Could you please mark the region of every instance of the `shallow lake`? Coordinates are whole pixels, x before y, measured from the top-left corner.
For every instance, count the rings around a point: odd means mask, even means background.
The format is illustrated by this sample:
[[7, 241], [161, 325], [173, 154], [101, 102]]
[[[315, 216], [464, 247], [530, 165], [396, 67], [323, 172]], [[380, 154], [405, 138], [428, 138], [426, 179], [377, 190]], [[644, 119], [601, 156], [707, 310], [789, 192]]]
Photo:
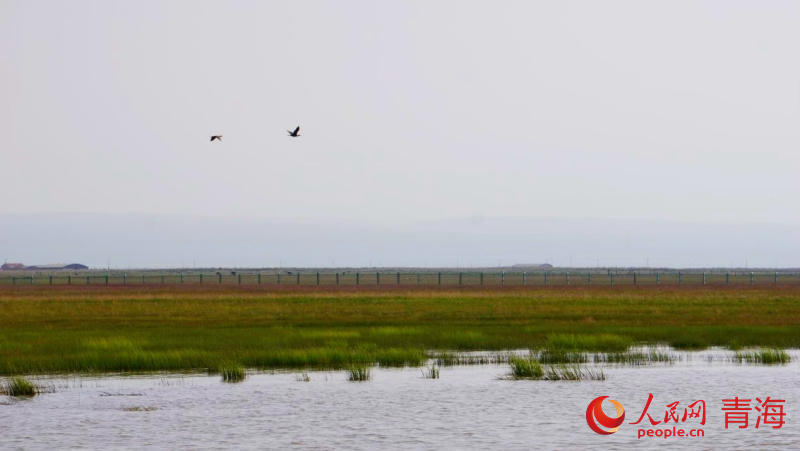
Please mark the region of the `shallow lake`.
[[[310, 382], [299, 381], [297, 372], [250, 372], [246, 381], [237, 384], [223, 383], [219, 376], [177, 375], [29, 378], [56, 388], [56, 392], [22, 400], [0, 396], [0, 449], [409, 449], [719, 449], [800, 449], [800, 379], [798, 375], [800, 352], [790, 351], [793, 361], [785, 365], [745, 365], [730, 362], [723, 350], [676, 354], [682, 357], [674, 364], [656, 363], [645, 365], [601, 365], [606, 381], [557, 381], [503, 380], [510, 366], [502, 364], [441, 367], [440, 379], [424, 379], [420, 368], [390, 369], [373, 368], [370, 382], [349, 382], [344, 371], [307, 372]], [[616, 433], [600, 436], [587, 426], [587, 407], [594, 398], [606, 395], [624, 405], [625, 421]], [[751, 400], [747, 429], [733, 423], [726, 429], [722, 400], [737, 397]], [[785, 423], [778, 429], [762, 424], [755, 429], [765, 397], [786, 401], [771, 404], [782, 408]], [[702, 399], [706, 406], [705, 426], [695, 417], [682, 421], [685, 406]], [[703, 429], [704, 437], [663, 437], [664, 430]], [[647, 417], [636, 425], [651, 392], [654, 398], [646, 413], [661, 424], [651, 426]], [[668, 404], [677, 401], [677, 421], [663, 422]], [[639, 428], [661, 430], [662, 437], [637, 437]], [[608, 416], [616, 416], [613, 405], [607, 401], [601, 405]]]

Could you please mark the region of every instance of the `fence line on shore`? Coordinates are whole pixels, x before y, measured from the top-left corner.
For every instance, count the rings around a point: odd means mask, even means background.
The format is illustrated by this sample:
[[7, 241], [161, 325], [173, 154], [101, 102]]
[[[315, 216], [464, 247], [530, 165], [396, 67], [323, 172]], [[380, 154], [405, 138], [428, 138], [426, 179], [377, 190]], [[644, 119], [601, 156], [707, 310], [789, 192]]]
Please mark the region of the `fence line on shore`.
[[62, 275], [39, 275], [0, 277], [0, 285], [154, 285], [199, 284], [252, 285], [350, 285], [381, 286], [385, 285], [470, 286], [626, 285], [731, 285], [800, 284], [800, 273], [774, 272], [710, 271], [706, 272], [614, 271], [526, 271], [478, 272], [474, 271], [398, 272], [379, 271], [299, 272], [238, 272], [232, 271], [209, 273], [161, 273]]

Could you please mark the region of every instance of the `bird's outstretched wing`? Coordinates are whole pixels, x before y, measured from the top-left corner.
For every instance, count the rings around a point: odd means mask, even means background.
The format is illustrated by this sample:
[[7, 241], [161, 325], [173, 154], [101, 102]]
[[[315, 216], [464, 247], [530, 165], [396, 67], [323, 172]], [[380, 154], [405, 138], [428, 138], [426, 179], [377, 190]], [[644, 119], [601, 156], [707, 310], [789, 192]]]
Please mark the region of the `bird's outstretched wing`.
[[300, 129], [300, 128], [298, 125], [297, 127], [294, 131], [293, 134], [296, 135], [299, 133]]

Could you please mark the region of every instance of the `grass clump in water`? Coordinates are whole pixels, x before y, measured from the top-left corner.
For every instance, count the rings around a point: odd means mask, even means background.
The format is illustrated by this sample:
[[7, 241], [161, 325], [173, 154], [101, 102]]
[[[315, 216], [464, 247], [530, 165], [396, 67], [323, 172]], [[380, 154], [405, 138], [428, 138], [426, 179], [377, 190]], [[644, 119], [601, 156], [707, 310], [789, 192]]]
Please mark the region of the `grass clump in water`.
[[791, 362], [791, 356], [786, 351], [779, 349], [756, 349], [758, 350], [742, 351], [738, 351], [734, 353], [734, 361], [741, 363], [774, 364], [785, 364]]
[[301, 382], [310, 382], [310, 378], [308, 374], [304, 372], [300, 373], [295, 376], [295, 380]]
[[37, 395], [39, 392], [34, 384], [30, 382], [26, 379], [18, 376], [10, 379], [6, 384], [3, 391], [9, 396], [16, 397], [31, 397]]
[[509, 363], [511, 370], [510, 376], [514, 379], [541, 379], [544, 374], [543, 366], [536, 360], [531, 357], [530, 358], [516, 357], [510, 357]]
[[544, 366], [531, 355], [529, 358], [519, 357], [513, 357], [509, 360], [510, 370], [508, 378], [516, 380], [524, 379], [557, 381], [560, 380], [572, 380], [576, 381], [587, 380], [605, 380], [605, 375], [601, 369], [596, 369], [583, 368], [578, 365], [550, 365]]
[[237, 364], [229, 363], [221, 366], [218, 372], [221, 374], [223, 382], [232, 383], [236, 383], [241, 382], [245, 380], [247, 376], [244, 368]]
[[439, 379], [440, 374], [440, 370], [435, 365], [430, 367], [425, 370], [422, 370], [423, 378], [430, 379]]
[[348, 381], [358, 382], [362, 382], [371, 380], [371, 372], [368, 368], [360, 366], [355, 366], [346, 371]]

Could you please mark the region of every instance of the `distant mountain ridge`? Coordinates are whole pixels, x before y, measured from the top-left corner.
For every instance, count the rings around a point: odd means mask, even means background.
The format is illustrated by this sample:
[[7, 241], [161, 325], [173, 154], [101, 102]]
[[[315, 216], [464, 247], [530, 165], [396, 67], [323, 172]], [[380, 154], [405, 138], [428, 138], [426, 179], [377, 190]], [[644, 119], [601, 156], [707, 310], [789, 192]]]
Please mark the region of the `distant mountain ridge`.
[[800, 231], [797, 226], [766, 224], [704, 224], [651, 220], [626, 220], [579, 218], [471, 218], [428, 221], [359, 222], [295, 222], [277, 219], [185, 216], [173, 215], [65, 213], [61, 214], [0, 214], [0, 260], [41, 262], [77, 261], [92, 267], [190, 267], [194, 266], [267, 267], [291, 266], [342, 267], [392, 266], [397, 267], [450, 267], [509, 266], [530, 262], [551, 264], [558, 267], [577, 266], [748, 267], [800, 266]]

